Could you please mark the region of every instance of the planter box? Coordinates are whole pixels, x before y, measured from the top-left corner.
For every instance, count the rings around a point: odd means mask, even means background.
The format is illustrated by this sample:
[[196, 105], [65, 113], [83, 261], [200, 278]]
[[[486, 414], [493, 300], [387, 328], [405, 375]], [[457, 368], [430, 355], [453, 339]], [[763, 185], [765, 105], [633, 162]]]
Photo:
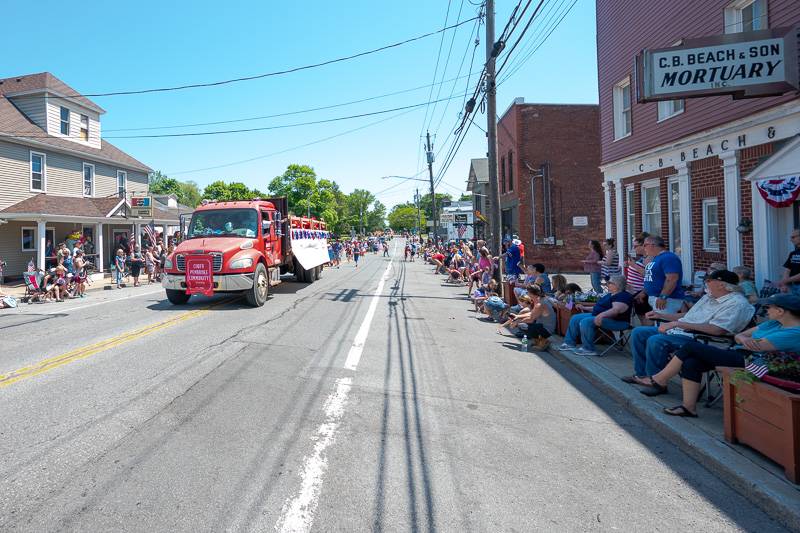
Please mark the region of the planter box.
[[800, 482], [800, 395], [791, 393], [766, 383], [760, 382], [735, 385], [731, 383], [731, 377], [736, 368], [720, 368], [724, 379], [724, 421], [725, 439], [730, 442], [746, 444], [784, 467], [786, 477], [794, 483]]

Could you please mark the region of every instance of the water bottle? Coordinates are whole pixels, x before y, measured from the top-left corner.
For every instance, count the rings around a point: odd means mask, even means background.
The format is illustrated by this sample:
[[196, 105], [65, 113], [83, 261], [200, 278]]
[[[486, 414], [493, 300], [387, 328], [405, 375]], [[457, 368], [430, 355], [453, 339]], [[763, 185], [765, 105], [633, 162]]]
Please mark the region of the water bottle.
[[527, 335], [524, 335], [521, 341], [520, 350], [520, 351], [525, 352], [529, 351], [528, 350], [528, 339]]

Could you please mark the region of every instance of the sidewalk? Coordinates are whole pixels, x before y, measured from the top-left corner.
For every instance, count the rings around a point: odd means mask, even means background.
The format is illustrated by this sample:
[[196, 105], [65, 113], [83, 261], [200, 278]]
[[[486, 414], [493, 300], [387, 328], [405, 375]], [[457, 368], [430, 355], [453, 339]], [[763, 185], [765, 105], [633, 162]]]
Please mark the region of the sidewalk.
[[[800, 531], [800, 487], [787, 480], [782, 467], [746, 446], [728, 443], [724, 438], [722, 398], [711, 407], [705, 407], [705, 393], [698, 405], [699, 419], [673, 417], [663, 413], [662, 408], [681, 404], [680, 380], [676, 378], [670, 385], [670, 393], [652, 398], [641, 395], [639, 387], [624, 383], [620, 378], [633, 372], [630, 352], [613, 350], [604, 357], [588, 357], [560, 351], [556, 348], [563, 340], [555, 335], [551, 340], [549, 352], [557, 360], [570, 366], [600, 390], [638, 417], [648, 426], [778, 521], [792, 530]], [[585, 288], [590, 287], [588, 274], [565, 274], [569, 282], [574, 282]], [[712, 385], [712, 394], [721, 394], [717, 387]]]
[[[86, 291], [91, 292], [101, 290], [112, 290], [116, 286], [110, 273], [106, 273], [101, 280], [97, 279], [92, 281], [91, 284], [87, 284]], [[22, 280], [5, 284], [0, 287], [0, 292], [14, 297], [21, 300], [25, 293], [25, 284]], [[141, 287], [148, 287], [147, 278], [146, 275], [139, 277]], [[128, 278], [129, 283], [123, 285], [129, 288], [133, 288], [132, 278]], [[154, 282], [148, 286], [154, 287], [160, 285], [160, 282]]]

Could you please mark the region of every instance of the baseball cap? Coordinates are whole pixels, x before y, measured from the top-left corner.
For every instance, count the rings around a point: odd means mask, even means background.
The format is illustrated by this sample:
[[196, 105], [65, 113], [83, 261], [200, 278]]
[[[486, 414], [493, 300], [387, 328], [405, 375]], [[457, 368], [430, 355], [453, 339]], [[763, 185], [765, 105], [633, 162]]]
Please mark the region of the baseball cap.
[[733, 285], [739, 285], [739, 278], [737, 274], [728, 270], [723, 270], [714, 271], [706, 276], [705, 280], [718, 280]]
[[800, 312], [800, 296], [789, 294], [775, 294], [767, 298], [758, 299], [758, 303], [762, 305], [767, 305], [779, 307], [796, 312]]

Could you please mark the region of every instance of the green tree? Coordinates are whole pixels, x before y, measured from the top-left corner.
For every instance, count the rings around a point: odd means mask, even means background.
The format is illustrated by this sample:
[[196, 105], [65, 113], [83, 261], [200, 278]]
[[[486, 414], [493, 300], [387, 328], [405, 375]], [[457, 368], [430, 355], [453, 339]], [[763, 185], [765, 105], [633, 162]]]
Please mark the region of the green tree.
[[368, 231], [383, 230], [386, 226], [386, 217], [387, 213], [386, 208], [381, 202], [375, 200], [372, 205], [372, 207], [368, 212], [366, 220], [366, 228]]
[[191, 207], [196, 207], [200, 202], [202, 198], [197, 182], [189, 181], [185, 182], [170, 178], [158, 171], [149, 175], [149, 189], [152, 194], [159, 194], [174, 195], [179, 203]]
[[459, 199], [459, 201], [472, 201], [473, 199], [473, 195], [470, 193], [462, 193]]
[[209, 199], [220, 201], [225, 201], [248, 200], [255, 198], [264, 196], [261, 192], [256, 189], [251, 189], [241, 182], [236, 182], [226, 183], [222, 180], [218, 180], [205, 187], [202, 197]]
[[316, 173], [312, 167], [306, 165], [290, 164], [282, 175], [275, 177], [270, 183], [268, 187], [269, 192], [274, 195], [287, 197], [290, 212], [304, 216], [309, 213], [314, 216], [321, 217], [321, 210], [318, 210], [313, 197], [317, 193], [318, 187]]
[[[420, 207], [423, 210], [428, 220], [434, 218], [432, 212], [432, 208], [431, 197], [430, 193], [422, 196], [420, 200]], [[437, 213], [441, 213], [442, 202], [446, 200], [447, 201], [452, 201], [452, 195], [445, 193], [436, 193], [436, 201]]]
[[[418, 220], [416, 207], [412, 204], [407, 203], [394, 206], [387, 216], [390, 227], [396, 231], [409, 231], [417, 228]], [[421, 222], [421, 227], [425, 228], [426, 222], [425, 214], [420, 214]]]

